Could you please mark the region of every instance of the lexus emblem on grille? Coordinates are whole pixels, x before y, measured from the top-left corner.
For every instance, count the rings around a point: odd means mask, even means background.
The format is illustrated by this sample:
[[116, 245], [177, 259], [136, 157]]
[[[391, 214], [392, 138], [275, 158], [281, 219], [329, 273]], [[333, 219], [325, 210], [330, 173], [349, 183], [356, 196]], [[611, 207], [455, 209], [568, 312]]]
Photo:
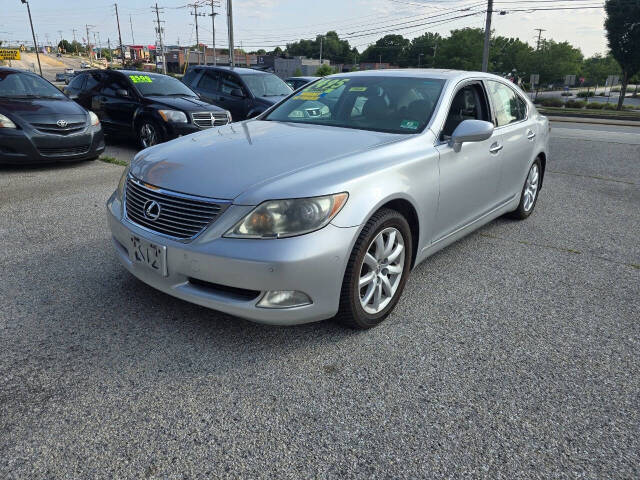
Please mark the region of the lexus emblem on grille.
[[144, 215], [148, 220], [154, 221], [158, 219], [160, 215], [161, 209], [160, 205], [156, 201], [148, 200], [144, 205], [143, 209], [144, 211]]
[[63, 128], [67, 127], [68, 123], [66, 120], [61, 120], [63, 119], [59, 120], [55, 123], [61, 128]]

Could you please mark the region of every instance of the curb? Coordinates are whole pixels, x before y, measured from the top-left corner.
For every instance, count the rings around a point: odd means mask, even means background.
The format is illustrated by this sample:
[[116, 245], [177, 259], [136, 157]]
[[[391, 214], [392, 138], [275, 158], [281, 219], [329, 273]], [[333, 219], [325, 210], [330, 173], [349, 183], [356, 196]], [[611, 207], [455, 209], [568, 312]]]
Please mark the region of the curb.
[[610, 125], [625, 126], [640, 127], [640, 121], [621, 120], [611, 119], [594, 118], [582, 117], [573, 117], [557, 116], [545, 114], [551, 122], [559, 122], [578, 123], [591, 124]]

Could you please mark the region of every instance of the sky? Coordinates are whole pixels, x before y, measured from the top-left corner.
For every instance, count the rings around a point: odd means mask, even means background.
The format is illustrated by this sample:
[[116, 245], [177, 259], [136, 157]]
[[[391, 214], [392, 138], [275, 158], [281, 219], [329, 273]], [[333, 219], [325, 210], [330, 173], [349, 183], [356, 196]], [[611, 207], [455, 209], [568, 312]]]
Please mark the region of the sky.
[[[486, 0], [233, 0], [235, 45], [248, 51], [260, 48], [270, 49], [301, 38], [312, 38], [329, 30], [336, 30], [361, 52], [371, 43], [388, 33], [399, 33], [410, 39], [429, 31], [446, 36], [451, 29], [469, 27], [484, 28]], [[493, 15], [492, 29], [499, 35], [519, 38], [535, 46], [539, 28], [545, 29], [541, 36], [558, 41], [567, 41], [580, 48], [586, 56], [606, 52], [607, 48], [604, 32], [604, 10], [600, 7], [603, 0], [495, 0], [494, 9], [506, 13]], [[39, 44], [56, 44], [59, 38], [73, 39], [73, 29], [78, 40], [84, 42], [88, 24], [92, 43], [96, 38], [105, 48], [109, 39], [112, 46], [118, 43], [118, 35], [114, 3], [103, 0], [30, 0], [33, 21]], [[193, 11], [186, 3], [200, 3], [198, 25], [200, 42], [212, 45], [212, 33], [210, 0], [160, 0], [158, 4], [164, 28], [165, 45], [195, 44], [196, 38]], [[118, 8], [123, 44], [155, 44], [155, 13], [150, 0], [118, 0]], [[0, 0], [0, 39], [32, 43], [26, 7], [18, 0]], [[227, 48], [226, 0], [218, 0], [222, 5], [216, 9], [216, 47]], [[565, 6], [572, 9], [526, 11], [531, 8], [554, 8]]]

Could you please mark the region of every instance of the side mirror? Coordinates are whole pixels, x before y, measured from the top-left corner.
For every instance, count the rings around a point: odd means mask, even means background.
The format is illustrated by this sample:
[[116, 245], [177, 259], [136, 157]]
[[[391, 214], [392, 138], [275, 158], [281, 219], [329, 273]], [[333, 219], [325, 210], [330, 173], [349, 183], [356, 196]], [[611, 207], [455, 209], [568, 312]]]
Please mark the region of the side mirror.
[[242, 98], [245, 96], [241, 88], [235, 88], [231, 90], [230, 95], [236, 97]]
[[116, 92], [117, 96], [122, 97], [129, 97], [129, 93], [128, 90], [124, 89], [117, 89]]
[[463, 143], [468, 142], [478, 142], [486, 140], [492, 136], [494, 128], [494, 125], [490, 122], [479, 120], [464, 120], [457, 126], [452, 135], [449, 144], [455, 152], [459, 152]]

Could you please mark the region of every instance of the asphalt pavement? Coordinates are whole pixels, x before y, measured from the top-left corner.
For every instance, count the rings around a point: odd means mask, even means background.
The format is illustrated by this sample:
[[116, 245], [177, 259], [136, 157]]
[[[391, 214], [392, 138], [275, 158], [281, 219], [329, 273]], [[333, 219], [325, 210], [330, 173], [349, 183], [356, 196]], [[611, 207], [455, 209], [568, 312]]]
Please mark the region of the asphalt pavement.
[[98, 161], [64, 166], [0, 169], [0, 415], [0, 479], [168, 478], [315, 479], [375, 478], [636, 479], [640, 477], [640, 169], [640, 145], [612, 140], [606, 132], [626, 133], [619, 127], [554, 126], [547, 172], [535, 213], [526, 221], [497, 220], [425, 261], [413, 271], [399, 305], [385, 323], [367, 332], [353, 332], [330, 321], [289, 328], [261, 326], [172, 298], [134, 279], [115, 259], [105, 222], [105, 204], [123, 168]]

